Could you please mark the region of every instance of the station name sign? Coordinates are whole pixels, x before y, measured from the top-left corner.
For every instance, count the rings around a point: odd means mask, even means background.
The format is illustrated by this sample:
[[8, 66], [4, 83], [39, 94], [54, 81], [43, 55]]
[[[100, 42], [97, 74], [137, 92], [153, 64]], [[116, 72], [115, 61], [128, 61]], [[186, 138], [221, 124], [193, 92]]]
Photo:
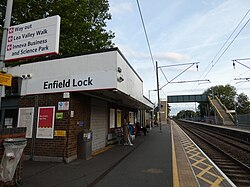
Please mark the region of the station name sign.
[[6, 47], [5, 62], [18, 60], [24, 58], [28, 58], [36, 56], [42, 56], [52, 54], [58, 54], [59, 50], [60, 23], [61, 17], [58, 15], [26, 23], [10, 27], [8, 30], [7, 43]]
[[80, 74], [70, 75], [66, 75], [51, 77], [50, 76], [38, 77], [33, 76], [32, 79], [24, 79], [26, 80], [23, 80], [28, 82], [24, 89], [23, 89], [22, 95], [28, 94], [55, 93], [65, 92], [78, 91], [92, 90], [107, 89], [115, 88], [117, 83], [116, 79], [115, 78], [115, 74], [111, 74], [111, 73], [106, 71], [102, 71], [100, 72], [95, 72]]
[[92, 86], [93, 84], [93, 79], [90, 77], [89, 77], [85, 79], [76, 80], [78, 79], [66, 79], [59, 81], [60, 80], [55, 80], [51, 82], [47, 81], [46, 80], [43, 84], [43, 88], [44, 90], [53, 89], [60, 89], [74, 87], [72, 88], [77, 87], [81, 87]]

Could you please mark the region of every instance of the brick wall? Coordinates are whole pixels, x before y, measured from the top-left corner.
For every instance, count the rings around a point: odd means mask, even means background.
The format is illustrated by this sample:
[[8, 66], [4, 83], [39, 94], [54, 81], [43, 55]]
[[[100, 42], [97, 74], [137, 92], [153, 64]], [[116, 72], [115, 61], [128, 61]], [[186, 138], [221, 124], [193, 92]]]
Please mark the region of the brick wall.
[[[19, 101], [19, 106], [22, 107], [35, 107], [35, 112], [34, 114], [35, 118], [33, 126], [33, 136], [36, 136], [37, 116], [38, 107], [53, 106], [55, 106], [55, 112], [58, 112], [63, 113], [63, 119], [57, 119], [55, 118], [54, 126], [54, 130], [65, 130], [65, 132], [67, 128], [67, 124], [69, 124], [69, 111], [59, 111], [57, 110], [58, 102], [61, 101], [66, 101], [69, 99], [63, 99], [63, 94], [61, 93], [57, 93], [59, 94], [48, 94], [29, 96], [22, 97]], [[55, 135], [53, 139], [47, 139], [35, 138], [33, 142], [33, 147], [32, 144], [32, 139], [30, 138], [29, 137], [27, 147], [25, 150], [25, 154], [27, 155], [38, 156], [59, 157], [63, 157], [65, 149], [65, 147], [66, 137], [55, 137]]]
[[77, 138], [82, 132], [84, 128], [89, 128], [90, 124], [90, 99], [88, 96], [84, 96], [83, 94], [76, 93], [72, 93], [71, 96], [70, 106], [70, 110], [74, 111], [74, 117], [70, 118], [70, 123], [68, 148], [67, 157], [71, 157], [72, 156], [77, 155], [77, 149], [78, 151], [80, 150], [76, 147], [81, 145], [79, 145], [79, 142], [77, 142]]
[[[19, 107], [35, 107], [35, 118], [33, 128], [34, 134], [33, 132], [34, 137], [36, 132], [37, 116], [37, 108], [40, 107], [51, 106], [55, 106], [55, 112], [63, 113], [63, 119], [55, 119], [54, 130], [65, 130], [67, 134], [66, 137], [56, 137], [55, 135], [53, 139], [40, 139], [34, 138], [32, 147], [32, 138], [28, 139], [28, 143], [25, 152], [26, 155], [39, 156], [51, 157], [68, 158], [77, 155], [77, 136], [82, 132], [83, 128], [79, 126], [79, 122], [84, 124], [85, 126], [89, 126], [90, 113], [89, 110], [89, 97], [83, 95], [79, 93], [70, 93], [70, 99], [63, 99], [63, 93], [57, 93], [55, 94], [45, 94], [30, 96], [26, 96], [21, 98], [19, 102]], [[58, 111], [58, 101], [70, 101], [70, 111]], [[74, 117], [69, 117], [72, 110], [74, 113]]]

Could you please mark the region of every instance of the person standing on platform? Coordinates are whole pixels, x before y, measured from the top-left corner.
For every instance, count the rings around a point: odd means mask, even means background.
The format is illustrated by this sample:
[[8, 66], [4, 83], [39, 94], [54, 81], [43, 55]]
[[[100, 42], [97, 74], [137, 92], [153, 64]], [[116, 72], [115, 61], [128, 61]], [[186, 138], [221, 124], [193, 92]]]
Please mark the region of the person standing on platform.
[[130, 141], [133, 143], [135, 136], [135, 130], [133, 124], [129, 124], [129, 129]]
[[128, 117], [127, 113], [124, 117], [123, 131], [124, 137], [124, 145], [128, 145], [132, 146], [133, 144], [131, 142], [129, 130], [129, 126]]

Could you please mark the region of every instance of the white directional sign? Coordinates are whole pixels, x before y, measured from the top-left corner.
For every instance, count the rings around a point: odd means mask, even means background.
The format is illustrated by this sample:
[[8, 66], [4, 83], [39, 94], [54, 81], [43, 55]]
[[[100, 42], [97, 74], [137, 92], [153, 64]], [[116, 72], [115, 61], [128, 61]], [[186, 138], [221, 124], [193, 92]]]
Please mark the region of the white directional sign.
[[18, 25], [10, 27], [8, 30], [7, 44], [6, 46], [5, 61], [12, 61], [30, 57], [47, 55], [52, 54], [57, 54], [59, 51], [59, 46], [60, 24], [60, 16], [56, 16], [50, 17]]

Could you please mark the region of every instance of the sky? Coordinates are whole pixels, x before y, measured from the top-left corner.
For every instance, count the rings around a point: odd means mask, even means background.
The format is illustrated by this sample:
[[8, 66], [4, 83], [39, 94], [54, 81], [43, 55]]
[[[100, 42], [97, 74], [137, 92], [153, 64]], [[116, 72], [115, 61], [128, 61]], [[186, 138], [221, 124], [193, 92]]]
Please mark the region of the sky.
[[[243, 92], [250, 97], [250, 82], [235, 80], [242, 78], [250, 78], [250, 60], [238, 60], [248, 67], [238, 64], [237, 62], [234, 69], [232, 60], [237, 59], [250, 58], [250, 23], [248, 23], [250, 16], [250, 0], [159, 0], [155, 1], [149, 0], [139, 0], [139, 3], [152, 54], [151, 56], [144, 31], [137, 3], [137, 0], [109, 0], [112, 19], [107, 22], [107, 30], [112, 30], [115, 34], [113, 41], [136, 71], [143, 80], [143, 92], [145, 96], [151, 99], [154, 104], [157, 100], [157, 92], [151, 90], [156, 90], [156, 77], [155, 62], [158, 61], [159, 72], [160, 98], [166, 101], [166, 97], [172, 95], [178, 95], [201, 94], [206, 90], [212, 86], [229, 84], [236, 87], [238, 94]], [[197, 106], [193, 103], [187, 103], [183, 104], [171, 104], [171, 113], [176, 114], [179, 110], [186, 109], [190, 109], [195, 110]], [[188, 69], [189, 65], [186, 63], [193, 63], [198, 61], [198, 72], [195, 64]], [[191, 82], [195, 80], [201, 80], [198, 82]], [[173, 83], [167, 83], [173, 79]]]

